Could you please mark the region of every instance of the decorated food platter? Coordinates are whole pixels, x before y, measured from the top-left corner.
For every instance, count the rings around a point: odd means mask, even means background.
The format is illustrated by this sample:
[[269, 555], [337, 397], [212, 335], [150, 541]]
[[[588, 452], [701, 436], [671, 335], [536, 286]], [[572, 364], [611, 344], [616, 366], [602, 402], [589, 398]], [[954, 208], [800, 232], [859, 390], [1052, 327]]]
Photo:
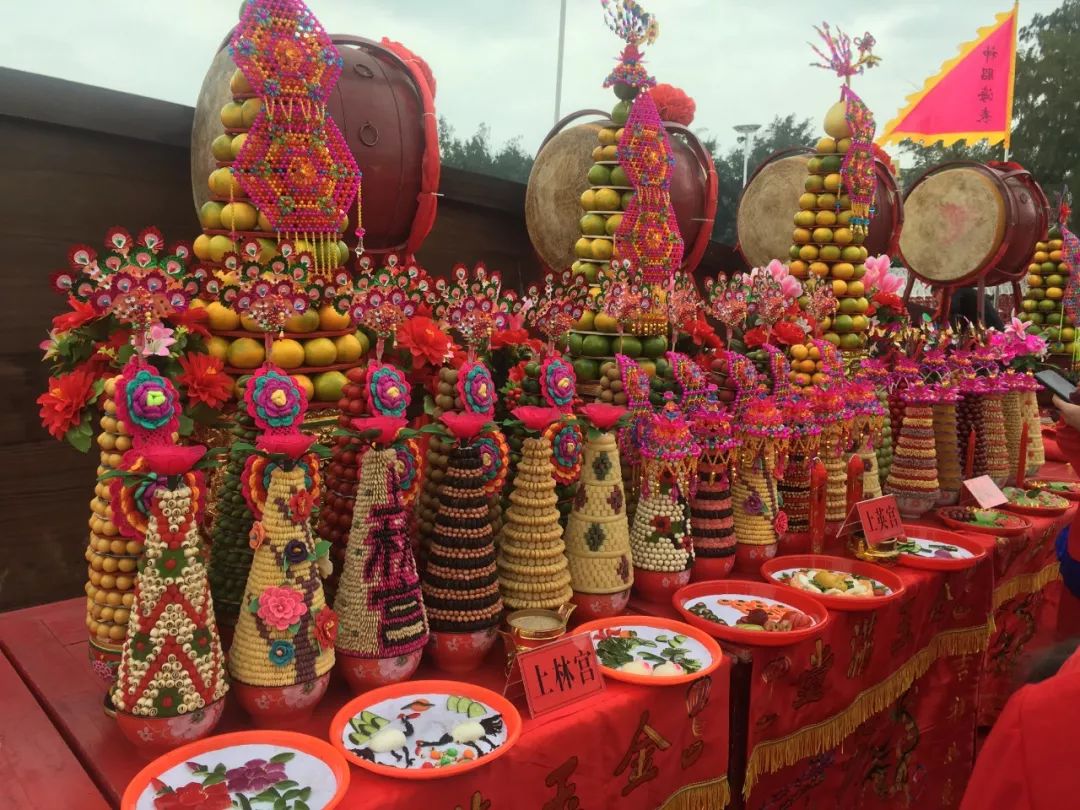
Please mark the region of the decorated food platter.
[[1031, 522], [1020, 515], [994, 509], [981, 509], [970, 506], [954, 506], [937, 509], [936, 515], [950, 528], [1002, 537], [1019, 536], [1031, 528]]
[[1054, 494], [1072, 501], [1080, 501], [1080, 482], [1076, 481], [1053, 481], [1034, 479], [1025, 482], [1025, 488], [1029, 490], [1037, 490]]
[[898, 598], [904, 591], [903, 581], [893, 572], [875, 564], [840, 557], [813, 554], [783, 556], [762, 564], [761, 573], [767, 580], [810, 595], [829, 608], [841, 611], [871, 611]]
[[722, 651], [716, 641], [705, 632], [679, 621], [655, 617], [634, 615], [612, 617], [589, 622], [578, 627], [574, 632], [588, 634], [592, 640], [605, 677], [641, 685], [670, 686], [691, 682], [714, 671], [721, 663]]
[[823, 604], [809, 595], [777, 584], [726, 579], [694, 583], [679, 590], [673, 597], [674, 606], [689, 623], [717, 638], [737, 644], [751, 646], [782, 646], [819, 635], [829, 620], [829, 615]]
[[331, 741], [352, 764], [372, 772], [393, 778], [419, 780], [452, 777], [486, 765], [503, 755], [517, 742], [521, 729], [521, 716], [510, 702], [495, 692], [464, 682], [433, 680], [396, 683], [367, 692], [349, 702], [335, 715], [330, 728]]
[[1015, 487], [1006, 487], [1001, 491], [1008, 499], [1008, 503], [1003, 508], [1009, 511], [1020, 514], [1041, 517], [1049, 517], [1058, 516], [1065, 513], [1070, 505], [1070, 500], [1060, 494], [1038, 489], [1030, 489], [1026, 490]]
[[156, 759], [139, 772], [125, 790], [121, 804], [122, 810], [182, 810], [193, 807], [283, 807], [328, 810], [337, 806], [344, 796], [350, 782], [350, 769], [342, 754], [327, 742], [311, 736], [287, 731], [261, 730], [231, 733], [207, 738], [176, 749]]
[[950, 571], [974, 567], [986, 556], [986, 549], [973, 539], [966, 538], [956, 533], [930, 527], [911, 525], [905, 525], [905, 540], [899, 544], [901, 552], [899, 561], [909, 567], [930, 570]]

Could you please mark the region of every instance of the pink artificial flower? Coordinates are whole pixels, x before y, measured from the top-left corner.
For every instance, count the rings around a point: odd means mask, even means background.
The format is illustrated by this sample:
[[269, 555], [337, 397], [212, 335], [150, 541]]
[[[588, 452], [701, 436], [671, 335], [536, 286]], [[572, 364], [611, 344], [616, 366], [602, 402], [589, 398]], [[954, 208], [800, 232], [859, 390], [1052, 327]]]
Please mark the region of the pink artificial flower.
[[156, 322], [147, 332], [137, 332], [133, 338], [133, 342], [140, 355], [145, 357], [152, 356], [168, 357], [170, 353], [169, 347], [175, 343], [174, 333], [172, 329], [164, 326]]
[[303, 594], [298, 590], [288, 587], [268, 587], [259, 595], [257, 614], [264, 622], [272, 628], [283, 632], [299, 620], [309, 610], [304, 601]]

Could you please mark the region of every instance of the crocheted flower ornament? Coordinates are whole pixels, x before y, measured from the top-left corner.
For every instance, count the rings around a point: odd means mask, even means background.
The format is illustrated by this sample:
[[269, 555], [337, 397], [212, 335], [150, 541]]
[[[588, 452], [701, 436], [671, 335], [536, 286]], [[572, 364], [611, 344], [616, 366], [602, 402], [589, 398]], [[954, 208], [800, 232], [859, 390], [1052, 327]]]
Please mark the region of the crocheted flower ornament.
[[268, 364], [263, 366], [251, 379], [245, 389], [245, 403], [258, 428], [264, 431], [292, 432], [297, 429], [307, 407], [306, 395], [284, 370]]
[[576, 375], [572, 366], [560, 357], [553, 356], [546, 359], [541, 366], [540, 381], [541, 392], [544, 399], [551, 407], [566, 411], [570, 411], [576, 391]]
[[131, 360], [125, 367], [118, 385], [118, 394], [116, 398], [117, 418], [129, 427], [137, 445], [150, 440], [154, 434], [160, 432], [160, 441], [165, 444], [171, 440], [171, 434], [178, 429], [178, 394], [170, 381], [160, 375], [151, 367], [138, 360]]
[[496, 399], [496, 386], [490, 372], [484, 364], [479, 362], [466, 362], [460, 367], [456, 385], [458, 393], [467, 411], [484, 414], [490, 416], [494, 415]]
[[568, 485], [576, 481], [580, 474], [584, 443], [580, 428], [575, 424], [567, 424], [553, 423], [545, 430], [543, 435], [550, 441], [553, 453], [551, 459], [555, 479], [559, 484]]
[[373, 363], [368, 366], [366, 377], [366, 386], [369, 396], [370, 410], [377, 415], [387, 417], [399, 417], [403, 416], [410, 402], [411, 394], [411, 387], [399, 369], [391, 365]]

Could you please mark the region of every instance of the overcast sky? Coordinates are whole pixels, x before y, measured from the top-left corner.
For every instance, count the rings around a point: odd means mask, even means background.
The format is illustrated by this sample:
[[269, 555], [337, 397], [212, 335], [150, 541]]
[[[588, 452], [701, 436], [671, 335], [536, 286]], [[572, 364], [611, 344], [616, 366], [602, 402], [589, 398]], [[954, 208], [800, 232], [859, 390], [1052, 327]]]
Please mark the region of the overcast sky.
[[[793, 113], [819, 121], [839, 92], [835, 76], [807, 65], [813, 58], [806, 41], [816, 38], [811, 26], [825, 19], [856, 37], [871, 31], [884, 63], [855, 81], [855, 88], [876, 113], [879, 130], [961, 44], [1009, 7], [1009, 0], [969, 0], [952, 3], [935, 0], [851, 0], [848, 4], [789, 0], [643, 0], [643, 5], [660, 19], [660, 37], [646, 52], [647, 64], [658, 80], [680, 86], [698, 101], [694, 128], [734, 144], [733, 124], [766, 123], [775, 115]], [[450, 121], [459, 135], [469, 134], [486, 121], [497, 143], [519, 135], [526, 150], [533, 153], [552, 124], [560, 0], [307, 0], [328, 31], [399, 40], [429, 61], [438, 81], [437, 111]], [[3, 0], [5, 22], [0, 28], [0, 65], [193, 105], [207, 66], [237, 16], [239, 0]], [[604, 24], [599, 0], [569, 0], [562, 110], [610, 106], [614, 97], [600, 86], [621, 46]], [[1026, 0], [1020, 5], [1020, 25], [1059, 6], [1059, 0]]]

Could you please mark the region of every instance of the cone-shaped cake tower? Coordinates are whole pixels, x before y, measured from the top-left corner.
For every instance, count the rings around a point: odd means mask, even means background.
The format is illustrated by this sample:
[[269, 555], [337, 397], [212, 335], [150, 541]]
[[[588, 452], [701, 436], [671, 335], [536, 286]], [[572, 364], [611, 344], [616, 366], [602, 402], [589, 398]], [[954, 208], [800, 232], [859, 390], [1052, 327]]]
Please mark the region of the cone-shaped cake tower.
[[581, 408], [580, 412], [588, 427], [580, 484], [564, 536], [574, 598], [580, 614], [591, 619], [621, 614], [628, 601], [633, 578], [628, 522], [620, 459], [615, 437], [615, 426], [625, 412], [624, 408], [603, 403], [592, 403]]
[[316, 542], [310, 522], [320, 491], [318, 458], [310, 449], [314, 438], [299, 431], [307, 405], [306, 396], [286, 372], [266, 364], [251, 378], [245, 391], [245, 404], [261, 433], [256, 445], [260, 452], [252, 456], [244, 470], [244, 494], [255, 517], [250, 539], [254, 554], [228, 660], [236, 694], [257, 723], [279, 723], [282, 714], [298, 717], [310, 712], [324, 693], [333, 663], [338, 621], [335, 613], [325, 602], [319, 568], [327, 569], [329, 542]]
[[900, 392], [904, 403], [904, 415], [894, 455], [894, 459], [884, 491], [895, 496], [901, 515], [907, 518], [916, 519], [932, 509], [940, 496], [937, 465], [933, 407], [937, 394], [930, 388], [920, 383], [914, 383]]
[[933, 419], [936, 457], [940, 492], [938, 505], [951, 505], [957, 502], [963, 480], [960, 451], [961, 444], [958, 433], [957, 410], [960, 395], [954, 386], [944, 383], [937, 385], [937, 401], [933, 406]]
[[1021, 393], [1021, 409], [1022, 417], [1028, 428], [1028, 439], [1026, 472], [1030, 476], [1035, 476], [1046, 462], [1044, 445], [1036, 393], [1040, 385], [1031, 375], [1025, 375], [1026, 384]]
[[[216, 625], [198, 522], [206, 495], [204, 477], [190, 468], [205, 454], [205, 447], [177, 447], [171, 438], [178, 427], [179, 397], [172, 385], [138, 358], [129, 362], [116, 388], [118, 418], [133, 431], [135, 448], [124, 458], [130, 485], [118, 476], [110, 486], [123, 534], [145, 538], [145, 550], [112, 701], [122, 730], [134, 743], [170, 747], [208, 735], [220, 718], [227, 686], [222, 648]], [[185, 724], [168, 721], [182, 716], [191, 720]]]
[[1022, 396], [1023, 376], [1010, 369], [1002, 377], [1002, 385], [1005, 391], [1002, 401], [1002, 405], [1010, 478], [1013, 478], [1021, 462], [1020, 455], [1020, 447], [1023, 430]]
[[731, 489], [731, 458], [738, 448], [730, 418], [717, 398], [716, 390], [714, 386], [708, 393], [704, 403], [690, 411], [694, 435], [702, 447], [697, 470], [697, 486], [690, 502], [692, 532], [695, 556], [691, 579], [704, 580], [727, 577], [734, 568], [736, 550], [736, 540]]
[[986, 394], [978, 400], [976, 428], [977, 444], [986, 446], [986, 468], [982, 471], [976, 470], [976, 476], [984, 474], [989, 475], [999, 487], [1004, 486], [1009, 477], [1010, 470], [1003, 407], [1005, 393], [1002, 382], [997, 376], [988, 378]]
[[390, 447], [406, 420], [401, 417], [376, 417], [353, 420], [353, 428], [363, 433], [371, 430], [375, 446], [361, 456], [356, 503], [345, 559], [334, 603], [340, 624], [336, 648], [338, 664], [356, 691], [409, 678], [419, 664], [421, 652], [428, 640], [428, 627], [417, 569], [409, 537], [407, 515], [403, 504], [397, 469], [397, 452]]
[[569, 572], [558, 513], [551, 444], [543, 435], [547, 428], [561, 419], [558, 409], [521, 406], [512, 412], [529, 433], [523, 444], [522, 457], [517, 466], [502, 529], [497, 563], [503, 603], [511, 610], [534, 608], [554, 610], [569, 602], [572, 595]]
[[422, 575], [422, 589], [433, 641], [433, 654], [439, 667], [451, 672], [466, 672], [476, 668], [494, 643], [503, 605], [500, 595], [494, 542], [481, 447], [478, 438], [487, 420], [483, 414], [443, 413], [440, 418], [453, 435], [445, 473], [439, 482], [437, 492], [438, 504]]

